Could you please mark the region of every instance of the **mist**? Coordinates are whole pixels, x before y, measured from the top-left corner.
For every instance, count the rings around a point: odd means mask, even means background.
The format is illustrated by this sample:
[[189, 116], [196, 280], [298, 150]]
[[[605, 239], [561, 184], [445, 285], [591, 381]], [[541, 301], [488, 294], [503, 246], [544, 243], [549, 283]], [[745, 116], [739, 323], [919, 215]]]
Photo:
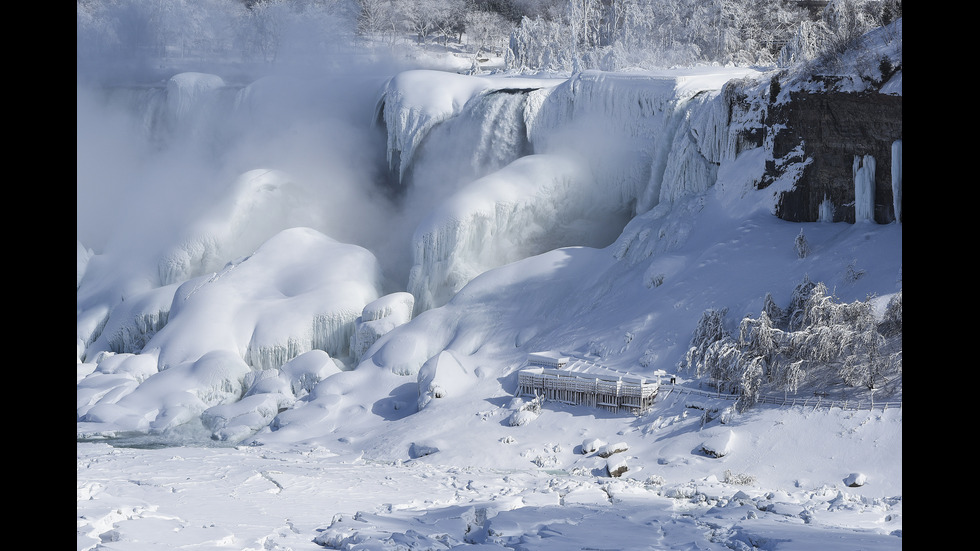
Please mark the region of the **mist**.
[[[147, 280], [139, 289], [170, 283], [157, 274], [170, 257], [200, 254], [202, 262], [197, 272], [220, 268], [222, 263], [251, 252], [280, 229], [307, 225], [338, 241], [363, 246], [376, 254], [394, 288], [408, 270], [410, 232], [392, 230], [404, 227], [388, 179], [384, 128], [376, 122], [376, 107], [384, 82], [403, 67], [384, 54], [368, 48], [350, 49], [347, 13], [309, 12], [281, 21], [289, 26], [272, 59], [254, 49], [263, 39], [252, 14], [250, 23], [229, 9], [233, 2], [205, 2], [196, 17], [216, 26], [219, 19], [236, 28], [236, 36], [214, 57], [165, 56], [143, 47], [134, 29], [143, 28], [147, 9], [134, 2], [115, 4], [116, 15], [100, 13], [100, 20], [113, 22], [116, 29], [105, 30], [95, 24], [83, 25], [80, 10], [77, 76], [77, 240], [95, 255], [112, 255], [114, 266], [104, 257], [101, 263], [114, 279], [137, 276]], [[87, 271], [86, 278], [108, 277]], [[210, 255], [217, 266], [204, 261]]]

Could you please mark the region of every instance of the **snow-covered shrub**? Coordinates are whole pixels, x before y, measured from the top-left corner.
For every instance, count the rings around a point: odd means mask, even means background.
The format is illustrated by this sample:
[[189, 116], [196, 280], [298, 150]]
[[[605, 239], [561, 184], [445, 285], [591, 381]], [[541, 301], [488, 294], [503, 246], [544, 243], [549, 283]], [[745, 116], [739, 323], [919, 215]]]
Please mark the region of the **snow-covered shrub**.
[[852, 261], [847, 267], [844, 277], [845, 282], [854, 282], [862, 278], [866, 274], [865, 270], [856, 267], [856, 261]]
[[660, 475], [651, 475], [643, 482], [647, 485], [658, 486], [662, 486], [666, 481], [664, 477]]
[[902, 292], [900, 291], [889, 299], [882, 320], [878, 326], [879, 333], [886, 337], [891, 337], [902, 333]]
[[731, 469], [726, 469], [724, 476], [724, 482], [729, 484], [738, 485], [753, 485], [756, 481], [756, 477], [745, 473], [732, 473]]
[[527, 424], [534, 420], [540, 415], [542, 408], [542, 399], [539, 395], [533, 399], [520, 405], [519, 409], [512, 414], [508, 419], [509, 426], [522, 426]]

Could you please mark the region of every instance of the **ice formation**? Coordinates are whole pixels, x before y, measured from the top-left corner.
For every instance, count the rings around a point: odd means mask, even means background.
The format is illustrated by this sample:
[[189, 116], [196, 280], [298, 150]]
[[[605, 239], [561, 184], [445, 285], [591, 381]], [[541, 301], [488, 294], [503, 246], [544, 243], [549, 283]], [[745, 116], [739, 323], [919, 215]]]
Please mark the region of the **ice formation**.
[[561, 246], [580, 244], [603, 245], [593, 239], [597, 233], [607, 240], [610, 234], [597, 219], [602, 214], [609, 215], [612, 208], [603, 209], [608, 203], [605, 196], [596, 191], [583, 168], [571, 159], [550, 155], [534, 155], [524, 157], [502, 169], [474, 182], [444, 202], [415, 230], [414, 245], [414, 263], [409, 278], [409, 289], [417, 298], [416, 313], [444, 304], [472, 278], [489, 269]]
[[855, 192], [855, 222], [868, 221], [874, 221], [874, 205], [875, 187], [874, 183], [875, 173], [875, 158], [869, 155], [863, 156], [855, 156], [853, 164], [853, 169]]
[[[164, 432], [193, 420], [211, 406], [238, 401], [245, 389], [245, 378], [251, 370], [237, 353], [216, 348], [196, 359], [170, 369], [154, 373], [138, 384], [134, 378], [116, 374], [102, 373], [84, 378], [78, 385], [78, 422], [83, 423], [107, 424], [116, 430], [150, 432]], [[154, 353], [135, 356], [144, 360], [154, 358]]]
[[[388, 132], [388, 156], [399, 175], [420, 190], [438, 187], [438, 197], [448, 197], [419, 224], [414, 233], [414, 258], [407, 288], [416, 298], [416, 313], [444, 304], [470, 280], [488, 269], [561, 246], [582, 245], [601, 247], [611, 243], [633, 215], [705, 190], [715, 182], [719, 162], [734, 155], [726, 105], [718, 99], [722, 81], [713, 77], [615, 74], [587, 71], [553, 85], [518, 90], [519, 81], [455, 75], [432, 78], [414, 71], [388, 82], [383, 101], [383, 116]], [[425, 162], [426, 149], [439, 151], [440, 170], [449, 162], [462, 165], [448, 174], [440, 173]], [[454, 79], [450, 87], [455, 93], [424, 94], [441, 79]], [[458, 179], [446, 188], [446, 179]]]
[[902, 221], [902, 141], [898, 140], [892, 144], [892, 164], [891, 168], [892, 178], [893, 203], [894, 209], [895, 220]]
[[[110, 423], [130, 430], [163, 431], [209, 412], [201, 421], [220, 439], [234, 439], [267, 424], [278, 412], [330, 374], [340, 370], [334, 358], [347, 358], [355, 321], [366, 305], [380, 297], [381, 270], [373, 254], [359, 247], [338, 242], [310, 228], [297, 227], [280, 232], [257, 249], [254, 254], [231, 263], [218, 272], [188, 280], [173, 291], [162, 287], [158, 294], [164, 298], [172, 294], [167, 323], [153, 334], [145, 332], [143, 338], [141, 354], [113, 355], [109, 348], [128, 332], [111, 330], [88, 351], [96, 367], [78, 383], [78, 420], [87, 423]], [[133, 312], [152, 310], [167, 302], [151, 294], [144, 298], [152, 307], [134, 301]], [[115, 358], [140, 358], [137, 370], [122, 370]]]
[[431, 70], [412, 70], [401, 72], [386, 83], [378, 103], [378, 119], [385, 124], [387, 132], [387, 154], [390, 167], [400, 181], [415, 159], [416, 150], [436, 125], [461, 113], [464, 107], [473, 99], [489, 91], [522, 88], [537, 88], [555, 83], [547, 79], [496, 78], [474, 76], [468, 76]]
[[830, 223], [834, 221], [835, 208], [832, 201], [827, 196], [819, 205], [818, 221], [823, 222]]
[[312, 350], [290, 360], [279, 369], [252, 371], [246, 374], [244, 387], [247, 389], [240, 400], [216, 405], [208, 408], [201, 415], [202, 425], [212, 433], [212, 439], [237, 442], [269, 425], [278, 413], [293, 406], [297, 400], [307, 395], [322, 380], [341, 371], [340, 366], [323, 350]]
[[382, 297], [370, 303], [364, 307], [359, 318], [355, 322], [354, 333], [351, 338], [350, 355], [355, 365], [364, 354], [380, 337], [393, 329], [410, 321], [414, 310], [415, 297], [407, 292], [396, 292]]
[[[177, 289], [170, 313], [170, 321], [148, 346], [161, 348], [161, 369], [195, 357], [203, 352], [188, 346], [168, 346], [172, 342], [203, 342], [200, 338], [184, 338], [182, 331], [199, 329], [202, 320], [212, 320], [204, 325], [215, 327], [207, 346], [237, 351], [248, 364], [260, 369], [276, 368], [293, 357], [313, 349], [324, 350], [334, 357], [347, 357], [354, 323], [364, 306], [380, 296], [381, 280], [380, 266], [373, 254], [363, 248], [338, 242], [310, 228], [297, 227], [284, 230], [264, 243], [254, 254], [231, 263], [218, 272], [189, 280]], [[183, 315], [198, 319], [192, 324], [179, 323]]]

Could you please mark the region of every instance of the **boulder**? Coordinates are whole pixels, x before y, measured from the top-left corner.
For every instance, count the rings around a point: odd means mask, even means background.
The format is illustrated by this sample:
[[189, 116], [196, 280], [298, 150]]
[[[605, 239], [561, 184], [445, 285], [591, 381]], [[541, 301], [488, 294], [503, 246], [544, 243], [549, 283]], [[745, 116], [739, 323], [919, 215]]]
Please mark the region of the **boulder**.
[[628, 450], [629, 446], [624, 442], [621, 442], [613, 444], [607, 444], [598, 448], [597, 453], [600, 457], [607, 458], [614, 454]]

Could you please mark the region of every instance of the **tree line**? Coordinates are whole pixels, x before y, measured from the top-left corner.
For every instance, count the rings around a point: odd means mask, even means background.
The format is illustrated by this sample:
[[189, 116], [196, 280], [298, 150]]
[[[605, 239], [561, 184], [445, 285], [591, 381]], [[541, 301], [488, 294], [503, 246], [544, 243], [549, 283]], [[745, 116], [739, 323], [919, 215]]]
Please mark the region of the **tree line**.
[[889, 24], [902, 16], [902, 0], [829, 0], [820, 11], [807, 8], [825, 3], [794, 0], [77, 0], [77, 41], [79, 61], [110, 57], [199, 58], [273, 62], [293, 56], [357, 52], [380, 47], [396, 47], [407, 40], [421, 46], [442, 46], [479, 57], [502, 56], [510, 70], [569, 72], [584, 69], [615, 70], [640, 67], [707, 64], [764, 65], [796, 63], [843, 47], [872, 28]]

